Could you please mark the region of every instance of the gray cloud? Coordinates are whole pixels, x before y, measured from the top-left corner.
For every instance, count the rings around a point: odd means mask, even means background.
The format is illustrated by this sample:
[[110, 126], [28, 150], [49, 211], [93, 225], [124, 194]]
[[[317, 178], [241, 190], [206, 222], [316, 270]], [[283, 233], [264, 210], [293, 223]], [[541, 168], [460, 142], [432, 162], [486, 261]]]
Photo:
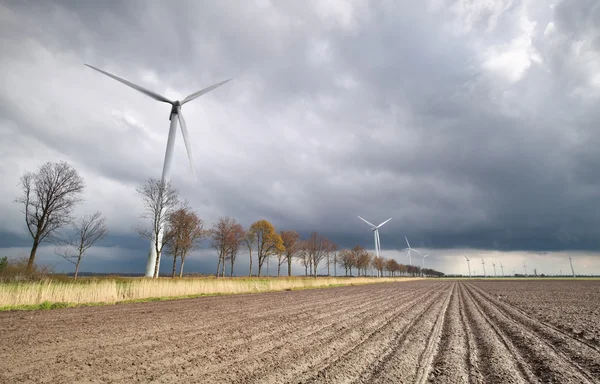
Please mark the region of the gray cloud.
[[[169, 108], [83, 66], [87, 62], [177, 99], [214, 82], [234, 76], [233, 81], [183, 108], [193, 141], [199, 182], [192, 182], [180, 136], [177, 141], [172, 180], [210, 225], [222, 214], [235, 217], [246, 226], [263, 216], [280, 228], [322, 232], [344, 245], [371, 244], [371, 235], [355, 215], [376, 221], [394, 217], [382, 235], [383, 248], [402, 249], [404, 234], [425, 247], [441, 249], [456, 247], [509, 250], [599, 250], [600, 211], [593, 209], [600, 196], [598, 113], [600, 54], [600, 8], [592, 1], [562, 1], [552, 8], [544, 1], [489, 2], [474, 6], [452, 1], [409, 2], [264, 2], [223, 1], [209, 5], [190, 1], [175, 6], [157, 1], [102, 2], [11, 2], [0, 5], [0, 133], [0, 172], [6, 185], [0, 186], [0, 231], [17, 237], [24, 234], [18, 207], [13, 203], [20, 174], [48, 160], [66, 159], [81, 170], [89, 186], [82, 212], [99, 209], [107, 214], [112, 236], [132, 236], [132, 227], [139, 222], [140, 205], [134, 189], [147, 177], [160, 175], [166, 142]], [[3, 240], [4, 247], [17, 246], [16, 241]]]

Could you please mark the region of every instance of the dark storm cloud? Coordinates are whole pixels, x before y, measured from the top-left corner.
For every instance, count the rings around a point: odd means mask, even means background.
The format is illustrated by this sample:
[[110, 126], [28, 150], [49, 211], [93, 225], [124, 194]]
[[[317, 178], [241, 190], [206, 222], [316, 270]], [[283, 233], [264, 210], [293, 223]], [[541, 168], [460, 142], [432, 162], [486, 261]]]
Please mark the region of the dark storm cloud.
[[596, 106], [600, 93], [600, 8], [591, 1], [562, 2], [551, 8], [542, 1], [482, 2], [478, 7], [442, 0], [426, 2], [249, 2], [223, 1], [214, 3], [141, 1], [115, 2], [14, 2], [0, 6], [3, 57], [0, 97], [0, 128], [8, 141], [23, 148], [34, 144], [42, 147], [37, 156], [24, 157], [22, 151], [1, 148], [5, 164], [2, 210], [7, 212], [1, 228], [10, 232], [20, 218], [14, 199], [19, 174], [47, 160], [65, 157], [85, 172], [90, 185], [88, 204], [111, 213], [112, 245], [124, 245], [138, 219], [140, 206], [134, 188], [149, 176], [160, 176], [168, 127], [168, 106], [151, 100], [83, 66], [85, 61], [172, 97], [180, 97], [227, 77], [235, 80], [183, 108], [194, 144], [198, 182], [191, 181], [180, 136], [176, 148], [172, 181], [211, 225], [221, 215], [233, 216], [245, 225], [264, 217], [280, 228], [323, 232], [344, 246], [373, 244], [370, 230], [355, 215], [377, 223], [393, 216], [382, 232], [383, 248], [404, 248], [404, 234], [424, 248], [467, 247], [504, 250], [599, 249], [600, 210], [593, 209], [600, 196], [598, 113]]

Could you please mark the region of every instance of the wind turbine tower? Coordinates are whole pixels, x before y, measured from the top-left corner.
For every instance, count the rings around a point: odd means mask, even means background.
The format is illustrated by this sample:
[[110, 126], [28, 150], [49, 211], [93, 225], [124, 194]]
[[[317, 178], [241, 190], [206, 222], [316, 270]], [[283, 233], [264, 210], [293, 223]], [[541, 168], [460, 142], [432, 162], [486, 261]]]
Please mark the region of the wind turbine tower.
[[481, 258], [482, 264], [481, 262], [483, 269], [483, 276], [486, 277], [485, 264], [483, 259], [481, 256]]
[[469, 273], [469, 277], [473, 277], [471, 275], [470, 264], [470, 260], [465, 254], [464, 256], [467, 262], [468, 266]]
[[569, 260], [572, 272], [572, 277], [576, 277], [573, 267], [572, 263], [572, 259], [570, 255], [569, 256]]
[[357, 217], [366, 223], [371, 226], [371, 230], [374, 232], [374, 236], [375, 246], [376, 256], [379, 257], [380, 246], [380, 242], [379, 231], [378, 233], [379, 228], [391, 220], [393, 218], [390, 218], [377, 226], [367, 221], [358, 215]]
[[[230, 81], [230, 79], [217, 83], [191, 94], [181, 101], [173, 101], [161, 95], [109, 73], [93, 66], [86, 64], [85, 65], [132, 88], [155, 100], [167, 103], [171, 105], [171, 110], [169, 115], [170, 125], [165, 156], [161, 180], [163, 182], [168, 182], [170, 179], [174, 147], [177, 130], [177, 123], [179, 122], [180, 127], [194, 179], [196, 177], [193, 166], [193, 158], [191, 149], [191, 145], [185, 120], [182, 114], [182, 107], [185, 103], [189, 102], [210, 91]], [[154, 239], [152, 239], [148, 257], [145, 275], [147, 277], [159, 276], [160, 255], [157, 255], [154, 244]], [[164, 221], [160, 223], [158, 235], [158, 242], [162, 242], [164, 226]]]
[[497, 277], [496, 270], [496, 265], [493, 261], [492, 263], [494, 271], [494, 276]]
[[527, 270], [527, 266], [524, 262], [523, 268], [524, 267], [525, 272], [525, 276], [528, 277]]
[[500, 263], [501, 270], [502, 274], [502, 277], [504, 277], [504, 272], [502, 263]]
[[429, 254], [427, 254], [423, 256], [422, 254], [422, 261], [421, 274], [422, 278], [424, 276], [423, 272], [424, 266], [424, 262], [425, 258], [429, 256]]

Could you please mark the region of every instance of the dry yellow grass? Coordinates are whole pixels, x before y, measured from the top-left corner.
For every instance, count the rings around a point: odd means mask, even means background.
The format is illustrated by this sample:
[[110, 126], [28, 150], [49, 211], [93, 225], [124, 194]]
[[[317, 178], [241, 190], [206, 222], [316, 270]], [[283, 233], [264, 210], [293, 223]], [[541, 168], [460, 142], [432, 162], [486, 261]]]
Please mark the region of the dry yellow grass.
[[16, 283], [0, 283], [0, 307], [11, 307], [29, 305], [38, 305], [44, 303], [63, 303], [76, 304], [99, 303], [115, 303], [125, 301], [146, 299], [211, 294], [231, 294], [273, 291], [342, 285], [351, 285], [410, 280], [416, 280], [407, 278], [382, 278], [362, 277], [358, 278], [328, 277], [308, 278], [295, 277], [291, 278], [190, 278], [176, 279], [162, 278], [158, 279], [102, 280], [74, 281], [51, 281]]

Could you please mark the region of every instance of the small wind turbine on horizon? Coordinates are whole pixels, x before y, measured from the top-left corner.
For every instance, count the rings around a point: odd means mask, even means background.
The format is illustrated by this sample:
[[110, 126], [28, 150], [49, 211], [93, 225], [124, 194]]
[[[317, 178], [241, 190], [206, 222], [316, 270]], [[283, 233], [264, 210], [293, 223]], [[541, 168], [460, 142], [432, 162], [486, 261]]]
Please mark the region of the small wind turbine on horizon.
[[572, 272], [572, 277], [576, 277], [575, 274], [573, 267], [571, 255], [569, 255], [569, 260]]
[[[83, 64], [93, 69], [126, 85], [158, 101], [167, 103], [171, 105], [171, 109], [169, 117], [170, 125], [164, 162], [161, 180], [163, 182], [169, 182], [171, 173], [171, 166], [177, 129], [177, 122], [179, 122], [190, 165], [195, 180], [196, 178], [193, 163], [193, 159], [190, 140], [188, 134], [187, 126], [181, 110], [183, 105], [220, 86], [228, 82], [233, 79], [225, 80], [193, 93], [189, 95], [181, 101], [177, 100], [173, 101], [159, 94], [95, 67], [88, 64]], [[160, 255], [157, 255], [153, 244], [155, 239], [152, 239], [150, 250], [148, 257], [145, 275], [147, 277], [159, 276], [160, 259]], [[160, 222], [159, 242], [162, 242], [164, 226], [164, 222]], [[158, 256], [158, 265], [156, 263]], [[155, 272], [155, 265], [157, 265]]]
[[496, 269], [496, 265], [493, 261], [492, 263], [494, 271], [494, 276], [497, 277]]
[[372, 227], [371, 229], [374, 233], [374, 237], [375, 245], [376, 256], [379, 257], [380, 246], [380, 242], [379, 231], [378, 233], [379, 228], [391, 220], [393, 218], [390, 218], [377, 226], [371, 223], [359, 216], [356, 216], [360, 219]]
[[486, 277], [485, 264], [483, 259], [481, 256], [481, 261], [483, 262], [481, 262], [483, 270], [483, 276]]
[[501, 262], [500, 265], [502, 273], [502, 277], [506, 276], [504, 274], [503, 266]]
[[523, 268], [524, 267], [525, 272], [525, 276], [528, 277], [527, 270], [527, 266], [524, 262]]
[[469, 277], [472, 277], [470, 267], [470, 260], [465, 254], [464, 256], [467, 262], [468, 266], [469, 273]]

